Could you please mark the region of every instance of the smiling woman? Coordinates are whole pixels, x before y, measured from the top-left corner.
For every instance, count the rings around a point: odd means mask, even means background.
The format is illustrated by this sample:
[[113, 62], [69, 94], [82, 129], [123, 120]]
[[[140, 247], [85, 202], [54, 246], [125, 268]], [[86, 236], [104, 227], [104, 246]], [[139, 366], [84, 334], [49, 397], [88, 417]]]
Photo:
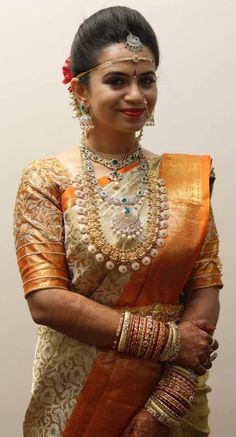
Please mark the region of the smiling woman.
[[169, 436], [208, 436], [207, 371], [216, 357], [217, 341], [213, 336], [219, 312], [218, 292], [222, 285], [220, 260], [218, 254], [219, 242], [210, 201], [214, 178], [210, 157], [175, 154], [156, 155], [144, 149], [141, 143], [144, 126], [153, 126], [157, 92], [156, 72], [159, 62], [159, 49], [154, 31], [139, 12], [125, 7], [111, 7], [97, 12], [81, 24], [72, 45], [71, 54], [63, 68], [64, 80], [69, 86], [74, 110], [79, 119], [82, 135], [80, 145], [48, 159], [33, 162], [24, 171], [17, 196], [15, 210], [15, 240], [18, 263], [27, 300], [33, 320], [39, 325], [33, 373], [33, 394], [24, 420], [24, 437], [59, 436], [68, 437]]

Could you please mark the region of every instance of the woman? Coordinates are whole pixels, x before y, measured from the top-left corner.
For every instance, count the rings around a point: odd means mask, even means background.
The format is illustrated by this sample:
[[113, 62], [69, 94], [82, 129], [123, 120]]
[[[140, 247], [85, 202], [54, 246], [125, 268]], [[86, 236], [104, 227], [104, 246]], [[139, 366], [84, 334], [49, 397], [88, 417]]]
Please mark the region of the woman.
[[24, 436], [139, 436], [209, 436], [206, 373], [216, 356], [217, 341], [212, 337], [219, 313], [219, 289], [222, 285], [218, 252], [218, 239], [210, 202], [210, 195], [214, 179], [210, 157], [174, 154], [156, 155], [140, 147], [144, 124], [153, 125], [157, 95], [156, 72], [159, 62], [159, 52], [155, 34], [143, 16], [135, 10], [123, 7], [111, 7], [98, 12], [83, 22], [74, 39], [70, 57], [64, 67], [64, 83], [70, 83], [72, 102], [82, 130], [81, 145], [54, 157], [34, 162], [25, 169], [18, 192], [15, 210], [15, 236], [17, 257], [28, 305], [33, 319], [39, 325], [33, 372], [32, 398], [24, 421]]

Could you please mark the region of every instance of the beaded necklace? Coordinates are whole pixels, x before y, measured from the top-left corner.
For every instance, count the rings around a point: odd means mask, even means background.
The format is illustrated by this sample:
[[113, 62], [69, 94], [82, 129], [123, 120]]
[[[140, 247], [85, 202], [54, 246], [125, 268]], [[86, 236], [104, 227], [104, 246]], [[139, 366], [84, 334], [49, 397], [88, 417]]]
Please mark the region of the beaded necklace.
[[[105, 263], [106, 268], [111, 271], [116, 265], [120, 273], [126, 273], [129, 269], [138, 270], [142, 264], [147, 265], [151, 263], [151, 258], [157, 256], [160, 248], [164, 246], [167, 235], [168, 220], [169, 216], [168, 209], [168, 197], [165, 181], [157, 176], [155, 172], [150, 169], [146, 160], [143, 156], [140, 147], [139, 156], [139, 169], [140, 185], [135, 195], [131, 196], [122, 196], [110, 195], [98, 185], [95, 174], [92, 161], [82, 146], [81, 148], [82, 174], [78, 177], [77, 190], [75, 191], [78, 216], [78, 220], [80, 224], [80, 230], [82, 234], [82, 241], [88, 245], [88, 251], [95, 256], [96, 261], [100, 263]], [[111, 222], [111, 227], [118, 237], [127, 241], [136, 240], [137, 242], [136, 246], [119, 249], [108, 242], [102, 230], [101, 220], [99, 206], [100, 202], [105, 202], [116, 209]], [[143, 226], [139, 217], [135, 212], [137, 205], [142, 203], [145, 197], [147, 197], [147, 220], [145, 233], [143, 233]]]

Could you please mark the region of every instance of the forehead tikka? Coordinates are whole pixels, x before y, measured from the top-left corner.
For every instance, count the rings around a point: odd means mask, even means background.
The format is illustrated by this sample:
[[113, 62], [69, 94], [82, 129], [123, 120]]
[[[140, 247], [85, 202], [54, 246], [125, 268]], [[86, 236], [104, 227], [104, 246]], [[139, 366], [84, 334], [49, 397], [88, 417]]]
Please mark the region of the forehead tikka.
[[138, 36], [133, 35], [130, 31], [126, 39], [125, 47], [129, 50], [133, 52], [138, 52], [142, 51], [143, 47], [144, 47]]

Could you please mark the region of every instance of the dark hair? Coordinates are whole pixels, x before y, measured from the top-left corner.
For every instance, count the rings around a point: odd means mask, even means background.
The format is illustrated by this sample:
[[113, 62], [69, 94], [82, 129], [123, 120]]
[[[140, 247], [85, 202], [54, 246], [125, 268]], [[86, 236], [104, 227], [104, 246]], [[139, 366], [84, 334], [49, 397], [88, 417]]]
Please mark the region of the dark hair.
[[[140, 38], [141, 42], [151, 50], [154, 56], [156, 68], [159, 66], [159, 50], [156, 36], [152, 28], [142, 14], [135, 10], [127, 7], [115, 6], [100, 10], [85, 20], [80, 26], [75, 36], [71, 50], [71, 69], [74, 77], [81, 73], [89, 70], [98, 64], [97, 59], [101, 50], [115, 43], [121, 42], [125, 41], [129, 32]], [[81, 78], [81, 82], [88, 83], [88, 76]]]

